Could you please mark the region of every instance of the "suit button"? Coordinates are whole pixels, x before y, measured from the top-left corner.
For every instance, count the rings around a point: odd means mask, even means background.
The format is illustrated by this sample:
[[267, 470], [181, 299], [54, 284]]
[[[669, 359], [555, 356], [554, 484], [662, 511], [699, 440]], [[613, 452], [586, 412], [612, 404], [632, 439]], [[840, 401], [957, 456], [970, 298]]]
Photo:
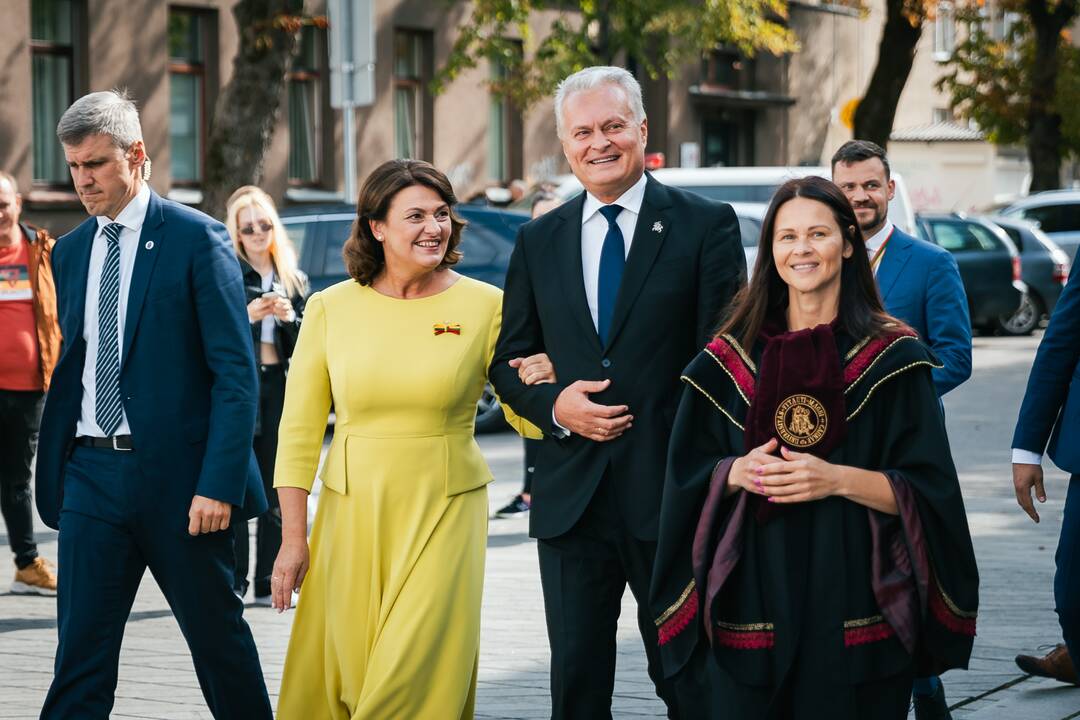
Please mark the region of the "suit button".
[[603, 358], [601, 362], [601, 366], [604, 368], [610, 368], [612, 363], [611, 363], [610, 359], [606, 358]]

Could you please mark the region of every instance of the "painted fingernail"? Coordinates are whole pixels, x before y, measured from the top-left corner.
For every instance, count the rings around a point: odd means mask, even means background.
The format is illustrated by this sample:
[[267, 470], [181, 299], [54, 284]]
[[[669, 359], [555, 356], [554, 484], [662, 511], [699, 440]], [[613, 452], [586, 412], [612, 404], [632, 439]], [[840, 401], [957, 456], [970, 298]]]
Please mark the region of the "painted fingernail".
[[775, 502], [775, 498], [771, 496], [767, 498], [768, 502]]

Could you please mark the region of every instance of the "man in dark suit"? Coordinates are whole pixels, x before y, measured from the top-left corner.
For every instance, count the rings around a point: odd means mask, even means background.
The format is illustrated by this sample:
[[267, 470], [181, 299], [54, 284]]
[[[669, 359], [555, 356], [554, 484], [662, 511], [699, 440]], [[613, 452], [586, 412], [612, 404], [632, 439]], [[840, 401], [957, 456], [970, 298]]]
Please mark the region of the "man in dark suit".
[[136, 109], [125, 93], [100, 91], [79, 99], [63, 114], [57, 129], [76, 189], [91, 218], [58, 240], [52, 255], [63, 344], [43, 413], [36, 477], [37, 507], [46, 525], [59, 529], [58, 646], [53, 680], [41, 718], [107, 718], [112, 707], [124, 626], [146, 567], [152, 571], [187, 640], [206, 701], [216, 718], [272, 718], [254, 640], [242, 616], [242, 602], [232, 593], [233, 557], [229, 520], [233, 512], [251, 516], [267, 508], [251, 448], [256, 408], [257, 386], [240, 269], [223, 225], [202, 214], [156, 196], [142, 178], [147, 159]]
[[[968, 303], [957, 264], [951, 254], [942, 248], [904, 233], [888, 219], [888, 203], [895, 195], [895, 184], [884, 149], [870, 141], [855, 140], [844, 143], [831, 159], [833, 180], [851, 202], [861, 229], [884, 304], [889, 313], [911, 326], [934, 351], [943, 366], [931, 369], [939, 398], [970, 378], [972, 363], [972, 337]], [[951, 717], [940, 677], [915, 679], [913, 693], [916, 720], [947, 720]]]
[[1012, 467], [1015, 493], [1019, 504], [1035, 523], [1041, 520], [1032, 500], [1032, 488], [1040, 503], [1047, 501], [1041, 464], [1044, 450], [1058, 467], [1070, 473], [1059, 541], [1055, 558], [1054, 598], [1064, 641], [1042, 658], [1018, 655], [1015, 662], [1025, 672], [1073, 684], [1080, 684], [1074, 661], [1080, 654], [1080, 558], [1080, 366], [1080, 272], [1074, 271], [1057, 303], [1034, 359], [1012, 442]]
[[[510, 407], [547, 431], [537, 459], [529, 532], [536, 537], [552, 658], [551, 685], [554, 718], [609, 718], [615, 667], [617, 618], [627, 583], [638, 602], [637, 618], [648, 658], [649, 673], [672, 718], [699, 718], [703, 692], [664, 679], [658, 658], [656, 626], [647, 606], [669, 434], [680, 394], [679, 373], [716, 329], [721, 313], [745, 279], [745, 264], [736, 216], [730, 207], [660, 184], [643, 172], [647, 127], [638, 82], [622, 68], [594, 67], [575, 73], [561, 83], [555, 98], [556, 125], [566, 159], [586, 192], [521, 228], [506, 279], [502, 327], [490, 373], [497, 392]], [[556, 384], [525, 385], [535, 354], [549, 355], [558, 379]]]

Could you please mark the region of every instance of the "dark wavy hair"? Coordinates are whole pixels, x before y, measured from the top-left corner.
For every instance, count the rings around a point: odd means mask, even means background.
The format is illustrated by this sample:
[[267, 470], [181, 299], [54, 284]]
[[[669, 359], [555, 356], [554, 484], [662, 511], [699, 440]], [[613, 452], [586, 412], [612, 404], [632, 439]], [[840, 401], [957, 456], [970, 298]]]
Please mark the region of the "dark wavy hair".
[[838, 318], [841, 330], [854, 338], [877, 337], [906, 326], [902, 322], [887, 314], [875, 281], [862, 234], [849, 201], [838, 187], [823, 177], [811, 176], [788, 181], [777, 190], [763, 220], [756, 261], [750, 281], [733, 300], [730, 313], [717, 335], [730, 334], [736, 337], [744, 347], [751, 348], [756, 341], [767, 319], [784, 313], [788, 307], [789, 295], [788, 287], [777, 270], [773, 256], [773, 239], [778, 210], [792, 199], [799, 197], [820, 202], [829, 208], [840, 229], [842, 238], [854, 248], [850, 257], [842, 259]]
[[371, 221], [384, 221], [394, 197], [405, 188], [420, 185], [433, 189], [450, 208], [451, 230], [446, 253], [436, 271], [449, 267], [460, 261], [462, 254], [458, 248], [466, 222], [457, 215], [454, 209], [458, 201], [449, 180], [443, 173], [427, 162], [408, 159], [398, 159], [384, 162], [368, 176], [360, 190], [357, 202], [357, 214], [349, 237], [344, 244], [342, 253], [348, 274], [362, 285], [370, 285], [385, 266], [385, 257], [382, 243], [376, 240], [370, 226]]

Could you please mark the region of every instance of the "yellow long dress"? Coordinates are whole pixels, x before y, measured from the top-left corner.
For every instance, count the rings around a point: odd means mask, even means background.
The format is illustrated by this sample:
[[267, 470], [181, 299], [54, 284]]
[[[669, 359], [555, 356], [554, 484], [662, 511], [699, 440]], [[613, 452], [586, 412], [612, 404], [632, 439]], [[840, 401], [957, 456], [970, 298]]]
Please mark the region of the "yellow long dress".
[[[348, 280], [311, 296], [289, 371], [276, 465], [275, 487], [312, 488], [331, 400], [336, 414], [335, 435], [321, 474], [323, 488], [310, 539], [311, 567], [303, 583], [284, 667], [278, 710], [279, 720], [472, 719], [474, 707], [488, 508], [486, 485], [492, 477], [473, 436], [476, 403], [481, 394], [501, 322], [501, 290], [462, 276], [451, 287], [431, 297], [409, 300], [394, 299]], [[507, 412], [507, 418], [523, 434], [539, 438], [537, 428]]]

